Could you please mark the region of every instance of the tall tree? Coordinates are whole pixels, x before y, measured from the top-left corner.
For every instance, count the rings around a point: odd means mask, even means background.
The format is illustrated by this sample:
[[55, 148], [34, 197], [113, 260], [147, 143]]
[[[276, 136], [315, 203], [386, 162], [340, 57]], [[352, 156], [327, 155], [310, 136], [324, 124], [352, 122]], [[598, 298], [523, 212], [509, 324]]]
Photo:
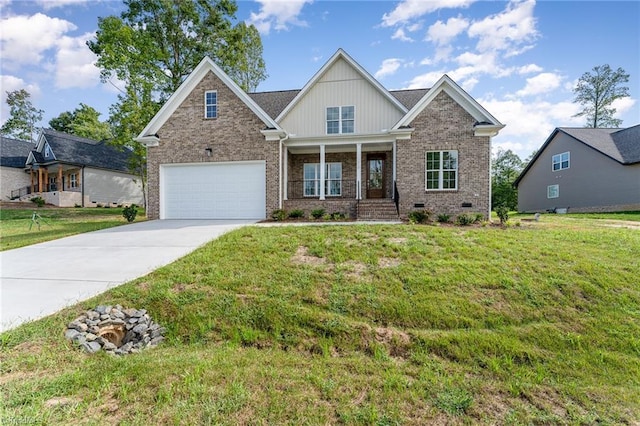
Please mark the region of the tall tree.
[[30, 99], [30, 93], [24, 89], [20, 89], [12, 92], [7, 92], [7, 98], [6, 102], [10, 109], [10, 118], [1, 126], [0, 131], [3, 135], [23, 140], [28, 140], [33, 141], [37, 123], [42, 119], [43, 114], [43, 110], [38, 109], [33, 106]]
[[80, 106], [71, 112], [66, 111], [49, 121], [50, 127], [56, 130], [100, 141], [112, 138], [110, 126], [108, 122], [101, 122], [99, 119], [100, 113], [92, 107], [81, 102]]
[[629, 75], [621, 68], [613, 71], [607, 63], [606, 65], [595, 66], [591, 72], [584, 73], [580, 78], [576, 86], [573, 90], [576, 96], [574, 102], [578, 103], [583, 106], [583, 110], [573, 117], [585, 116], [587, 120], [586, 127], [598, 128], [601, 127], [620, 127], [622, 120], [615, 118], [616, 109], [612, 107], [612, 103], [618, 99], [629, 96], [629, 88], [623, 84], [629, 81]]
[[499, 206], [505, 206], [510, 210], [517, 210], [517, 191], [513, 184], [523, 169], [525, 164], [518, 155], [510, 150], [504, 150], [500, 149], [495, 153], [492, 163], [492, 210]]
[[229, 49], [225, 50], [225, 63], [235, 64], [231, 67], [227, 67], [227, 72], [234, 81], [246, 92], [252, 92], [256, 90], [260, 82], [267, 78], [264, 61], [262, 57], [263, 51], [263, 45], [258, 31], [253, 25], [247, 26], [243, 21], [236, 26], [233, 36], [235, 40], [234, 44], [236, 49]]

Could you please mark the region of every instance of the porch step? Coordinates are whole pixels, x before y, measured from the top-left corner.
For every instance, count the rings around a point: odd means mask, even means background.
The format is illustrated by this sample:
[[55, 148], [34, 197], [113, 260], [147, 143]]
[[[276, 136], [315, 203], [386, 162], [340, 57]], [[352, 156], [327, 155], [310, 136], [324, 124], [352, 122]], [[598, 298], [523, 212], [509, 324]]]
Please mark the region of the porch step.
[[399, 220], [399, 218], [394, 201], [390, 199], [369, 199], [367, 200], [360, 200], [357, 207], [357, 220]]

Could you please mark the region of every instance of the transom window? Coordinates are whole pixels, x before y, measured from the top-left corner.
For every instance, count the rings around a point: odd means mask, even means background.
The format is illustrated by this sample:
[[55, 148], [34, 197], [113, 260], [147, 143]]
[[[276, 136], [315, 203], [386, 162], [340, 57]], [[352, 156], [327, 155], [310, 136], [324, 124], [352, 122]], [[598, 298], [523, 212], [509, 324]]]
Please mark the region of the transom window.
[[344, 106], [340, 107], [327, 107], [326, 112], [327, 130], [327, 134], [333, 134], [354, 133], [355, 129], [355, 110], [354, 106]]
[[551, 185], [547, 186], [547, 198], [549, 199], [554, 198], [558, 198], [559, 196], [559, 185], [555, 184], [557, 185]]
[[458, 159], [458, 152], [454, 150], [452, 151], [430, 151], [426, 152], [426, 190], [442, 190], [457, 189]]
[[205, 91], [205, 118], [217, 118], [217, 91]]
[[[342, 164], [338, 162], [336, 163], [325, 163], [325, 196], [341, 196], [342, 172]], [[309, 197], [320, 196], [320, 163], [305, 163], [303, 171], [304, 175], [304, 196]]]
[[568, 169], [570, 165], [570, 155], [569, 151], [564, 153], [558, 154], [557, 155], [553, 155], [552, 160], [552, 169], [553, 171], [557, 171], [565, 169]]

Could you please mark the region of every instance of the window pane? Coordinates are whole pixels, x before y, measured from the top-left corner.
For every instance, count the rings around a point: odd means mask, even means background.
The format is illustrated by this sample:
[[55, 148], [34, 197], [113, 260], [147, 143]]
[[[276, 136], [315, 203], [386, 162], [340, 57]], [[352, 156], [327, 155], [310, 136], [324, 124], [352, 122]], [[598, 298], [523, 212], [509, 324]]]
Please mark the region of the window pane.
[[208, 105], [206, 108], [206, 117], [209, 118], [215, 118], [217, 115], [217, 106], [213, 105]]
[[339, 122], [337, 121], [328, 121], [327, 124], [327, 134], [338, 134], [339, 132]]
[[447, 171], [443, 172], [443, 188], [441, 189], [455, 189], [456, 187], [456, 172], [452, 171]]
[[327, 110], [327, 120], [339, 120], [339, 107], [328, 107]]
[[354, 133], [354, 121], [352, 120], [347, 120], [342, 122], [342, 133]]
[[317, 163], [306, 163], [308, 164], [304, 164], [304, 179], [306, 180], [311, 179], [311, 180], [319, 178], [319, 164]]
[[354, 118], [354, 107], [352, 106], [344, 106], [346, 107], [342, 107], [342, 120], [353, 120]]
[[438, 170], [440, 167], [440, 152], [427, 152], [427, 170]]
[[437, 171], [428, 171], [427, 174], [427, 189], [439, 189], [439, 172]]

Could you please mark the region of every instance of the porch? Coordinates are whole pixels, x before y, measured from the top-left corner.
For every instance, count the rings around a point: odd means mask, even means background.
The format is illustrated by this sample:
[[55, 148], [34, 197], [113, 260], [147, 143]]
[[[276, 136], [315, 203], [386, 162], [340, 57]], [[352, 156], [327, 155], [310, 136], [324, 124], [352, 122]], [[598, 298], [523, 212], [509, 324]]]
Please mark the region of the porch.
[[27, 200], [37, 196], [43, 198], [47, 204], [51, 204], [60, 207], [73, 207], [77, 205], [82, 205], [82, 196], [83, 191], [81, 179], [81, 169], [73, 166], [67, 166], [60, 164], [54, 164], [46, 166], [33, 165], [29, 171], [31, 184], [25, 187], [16, 189], [11, 191], [11, 200]]

